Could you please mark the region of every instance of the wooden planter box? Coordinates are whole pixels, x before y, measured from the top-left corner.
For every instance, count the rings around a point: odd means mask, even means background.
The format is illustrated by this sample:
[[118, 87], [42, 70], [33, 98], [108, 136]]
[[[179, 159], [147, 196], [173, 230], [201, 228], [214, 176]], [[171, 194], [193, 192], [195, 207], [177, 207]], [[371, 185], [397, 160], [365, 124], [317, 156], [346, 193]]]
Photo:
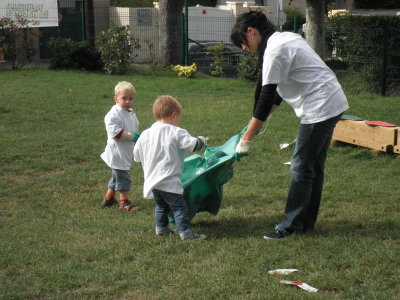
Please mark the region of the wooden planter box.
[[344, 120], [340, 120], [335, 128], [332, 140], [357, 145], [379, 151], [388, 152], [399, 151], [396, 153], [400, 153], [400, 148], [398, 135], [399, 133], [399, 127], [393, 127], [373, 126], [365, 124], [364, 121]]
[[395, 146], [394, 147], [393, 152], [399, 154], [400, 154], [400, 127], [397, 127], [397, 140], [396, 140], [397, 142]]

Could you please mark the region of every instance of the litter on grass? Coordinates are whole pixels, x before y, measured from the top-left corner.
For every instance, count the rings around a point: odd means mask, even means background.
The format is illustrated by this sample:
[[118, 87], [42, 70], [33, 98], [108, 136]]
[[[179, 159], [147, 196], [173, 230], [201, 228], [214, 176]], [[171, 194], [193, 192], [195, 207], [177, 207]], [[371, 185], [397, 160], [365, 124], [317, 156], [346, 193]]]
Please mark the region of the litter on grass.
[[280, 280], [280, 282], [281, 284], [292, 285], [296, 286], [300, 288], [309, 292], [316, 292], [319, 290], [305, 283], [292, 281], [284, 280]]
[[281, 150], [286, 148], [290, 146], [291, 145], [296, 142], [297, 136], [292, 142], [288, 143], [281, 143], [279, 146], [279, 147]]
[[298, 269], [274, 269], [276, 270], [272, 270], [268, 271], [268, 274], [273, 275], [288, 275], [294, 272], [299, 271]]
[[289, 143], [283, 143], [279, 145], [280, 149], [283, 149], [288, 147], [289, 145]]

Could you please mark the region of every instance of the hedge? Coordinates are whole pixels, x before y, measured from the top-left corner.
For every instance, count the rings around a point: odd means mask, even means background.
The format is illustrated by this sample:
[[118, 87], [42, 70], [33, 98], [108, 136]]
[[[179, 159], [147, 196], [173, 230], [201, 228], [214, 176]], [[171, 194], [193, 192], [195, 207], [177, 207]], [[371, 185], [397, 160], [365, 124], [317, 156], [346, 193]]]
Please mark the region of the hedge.
[[327, 19], [327, 33], [328, 45], [335, 56], [348, 62], [350, 67], [355, 71], [360, 72], [365, 80], [370, 83], [372, 91], [376, 92], [382, 89], [383, 80], [387, 77], [387, 82], [388, 88], [394, 85], [400, 86], [400, 54], [398, 50], [400, 43], [400, 17], [394, 16], [380, 16], [341, 15]]
[[354, 0], [353, 7], [359, 9], [400, 9], [400, 1], [398, 0], [378, 0], [380, 1], [374, 0]]

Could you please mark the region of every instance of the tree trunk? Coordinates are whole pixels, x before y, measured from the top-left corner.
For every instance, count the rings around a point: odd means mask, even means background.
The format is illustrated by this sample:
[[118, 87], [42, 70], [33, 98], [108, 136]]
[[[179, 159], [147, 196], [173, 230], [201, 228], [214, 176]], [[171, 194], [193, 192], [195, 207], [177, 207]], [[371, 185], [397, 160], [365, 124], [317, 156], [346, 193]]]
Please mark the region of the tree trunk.
[[162, 65], [181, 64], [181, 50], [182, 28], [182, 12], [184, 4], [184, 0], [159, 0], [159, 31], [160, 41], [159, 46], [160, 56], [160, 64]]
[[310, 46], [323, 58], [325, 57], [325, 0], [306, 0], [306, 27], [305, 31], [306, 39]]

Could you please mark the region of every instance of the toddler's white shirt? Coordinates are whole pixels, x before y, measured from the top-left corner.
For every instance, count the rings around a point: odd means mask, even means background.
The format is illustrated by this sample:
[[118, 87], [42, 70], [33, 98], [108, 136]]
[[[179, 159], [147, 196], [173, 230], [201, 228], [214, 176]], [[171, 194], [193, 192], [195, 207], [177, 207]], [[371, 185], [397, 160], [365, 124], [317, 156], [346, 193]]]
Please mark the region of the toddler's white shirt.
[[105, 116], [104, 121], [107, 133], [107, 144], [105, 150], [100, 156], [110, 168], [122, 170], [130, 170], [133, 158], [133, 153], [134, 143], [130, 141], [125, 141], [115, 138], [121, 131], [123, 129], [129, 132], [139, 132], [139, 122], [135, 113], [131, 110], [128, 111], [122, 108], [116, 103]]
[[348, 109], [348, 105], [346, 97], [334, 73], [326, 65], [319, 56], [307, 43], [300, 35], [289, 32], [275, 32], [268, 40], [264, 56], [262, 75], [262, 84], [277, 84], [277, 90], [279, 94], [294, 110], [296, 114], [301, 120], [301, 124], [309, 124], [323, 121], [338, 115]]
[[152, 190], [156, 189], [167, 192], [179, 194], [183, 194], [183, 189], [181, 181], [185, 153], [193, 152], [195, 146], [198, 138], [193, 137], [185, 130], [176, 126], [160, 122], [155, 122], [150, 128], [143, 131], [134, 148], [134, 160], [141, 163], [144, 173], [144, 181], [143, 192], [144, 198], [154, 198]]

